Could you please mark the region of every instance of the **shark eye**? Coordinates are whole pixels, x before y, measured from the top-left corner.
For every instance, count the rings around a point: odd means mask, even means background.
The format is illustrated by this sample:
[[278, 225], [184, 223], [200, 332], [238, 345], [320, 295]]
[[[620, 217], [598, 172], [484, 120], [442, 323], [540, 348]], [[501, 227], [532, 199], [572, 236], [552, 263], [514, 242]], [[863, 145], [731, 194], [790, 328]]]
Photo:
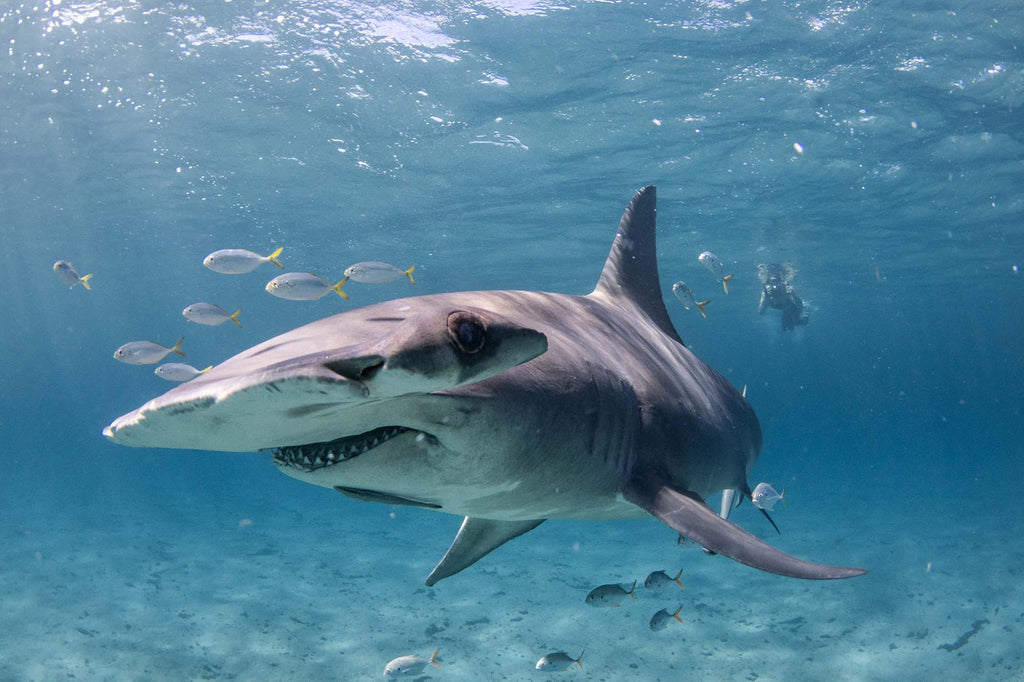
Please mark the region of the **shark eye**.
[[467, 312], [455, 312], [448, 316], [448, 327], [450, 335], [458, 347], [464, 352], [470, 354], [476, 353], [484, 347], [486, 340], [486, 334], [484, 326], [476, 316]]

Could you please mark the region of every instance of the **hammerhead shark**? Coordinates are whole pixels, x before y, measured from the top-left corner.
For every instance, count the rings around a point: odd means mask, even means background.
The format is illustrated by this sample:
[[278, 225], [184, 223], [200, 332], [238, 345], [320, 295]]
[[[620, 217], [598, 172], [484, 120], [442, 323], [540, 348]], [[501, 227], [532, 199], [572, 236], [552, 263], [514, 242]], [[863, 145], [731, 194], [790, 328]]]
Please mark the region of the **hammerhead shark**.
[[[652, 185], [638, 191], [627, 206], [595, 289], [589, 295], [503, 290], [433, 294], [383, 302], [317, 320], [250, 348], [113, 421], [103, 432], [113, 442], [130, 446], [243, 452], [269, 449], [276, 465], [286, 474], [360, 500], [422, 507], [466, 517], [455, 539], [426, 581], [429, 586], [466, 568], [500, 546], [550, 519], [605, 520], [653, 516], [710, 551], [768, 572], [804, 579], [838, 579], [865, 574], [865, 570], [811, 563], [783, 553], [724, 518], [738, 493], [751, 495], [747, 479], [761, 449], [761, 430], [753, 409], [741, 393], [684, 345], [664, 306], [656, 259], [656, 189]], [[703, 500], [723, 490], [722, 514], [715, 513]]]

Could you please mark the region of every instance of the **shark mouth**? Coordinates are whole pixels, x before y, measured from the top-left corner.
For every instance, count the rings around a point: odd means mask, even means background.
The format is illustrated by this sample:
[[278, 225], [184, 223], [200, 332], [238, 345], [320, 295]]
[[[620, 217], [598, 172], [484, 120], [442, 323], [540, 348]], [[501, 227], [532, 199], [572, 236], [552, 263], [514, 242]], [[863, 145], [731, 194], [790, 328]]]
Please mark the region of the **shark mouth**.
[[385, 426], [358, 435], [345, 437], [330, 441], [291, 446], [282, 446], [273, 451], [274, 462], [280, 466], [299, 468], [306, 472], [310, 472], [325, 468], [356, 457], [409, 430], [409, 428], [398, 426]]

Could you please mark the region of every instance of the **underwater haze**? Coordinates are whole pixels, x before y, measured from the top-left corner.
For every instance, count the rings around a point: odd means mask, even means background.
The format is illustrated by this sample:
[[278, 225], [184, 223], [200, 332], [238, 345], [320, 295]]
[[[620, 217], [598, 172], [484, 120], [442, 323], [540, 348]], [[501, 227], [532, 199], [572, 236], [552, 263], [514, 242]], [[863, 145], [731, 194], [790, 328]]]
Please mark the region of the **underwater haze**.
[[[1024, 272], [1024, 4], [1012, 1], [668, 1], [484, 0], [477, 2], [14, 0], [0, 5], [0, 265], [6, 293], [0, 333], [0, 680], [359, 680], [380, 678], [391, 658], [441, 653], [421, 674], [437, 680], [517, 680], [544, 677], [533, 665], [546, 653], [586, 654], [564, 677], [593, 680], [845, 680], [1022, 679], [1024, 673], [1024, 519], [1017, 503], [1024, 474]], [[672, 320], [688, 347], [746, 393], [760, 420], [765, 444], [750, 479], [787, 491], [772, 513], [781, 535], [747, 502], [730, 519], [789, 554], [870, 571], [850, 580], [810, 582], [770, 575], [702, 551], [657, 521], [548, 522], [434, 587], [422, 584], [460, 527], [460, 518], [417, 508], [362, 502], [280, 475], [268, 454], [121, 448], [100, 435], [107, 423], [172, 387], [146, 366], [116, 362], [113, 351], [128, 341], [182, 342], [187, 361], [201, 370], [284, 331], [331, 314], [402, 296], [475, 289], [524, 289], [583, 294], [593, 290], [627, 201], [644, 185], [657, 185], [659, 278]], [[333, 284], [359, 260], [415, 266], [414, 279], [344, 287], [352, 299], [282, 300], [263, 290], [276, 266], [233, 277], [205, 269], [202, 258], [216, 249], [246, 248], [265, 256], [280, 247], [286, 271], [315, 272]], [[784, 331], [780, 310], [760, 310], [759, 264], [787, 264], [808, 323]], [[242, 311], [236, 325], [201, 326], [182, 317], [183, 307], [201, 300]], [[615, 609], [593, 609], [584, 598], [597, 585], [638, 580], [636, 595]], [[650, 571], [680, 571], [686, 588], [655, 594], [642, 586]], [[713, 251], [733, 276], [727, 292], [697, 258]], [[56, 260], [68, 260], [90, 285], [69, 288], [52, 270]], [[706, 305], [706, 319], [672, 295], [679, 279]], [[681, 607], [681, 622], [652, 632], [651, 615]]]

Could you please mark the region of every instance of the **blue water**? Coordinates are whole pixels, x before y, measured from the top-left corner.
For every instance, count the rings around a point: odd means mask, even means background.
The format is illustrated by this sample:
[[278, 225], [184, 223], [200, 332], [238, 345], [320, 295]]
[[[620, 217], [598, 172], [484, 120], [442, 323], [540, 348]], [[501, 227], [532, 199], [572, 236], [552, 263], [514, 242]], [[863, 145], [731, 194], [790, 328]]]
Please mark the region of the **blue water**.
[[[435, 679], [523, 679], [548, 651], [586, 652], [585, 679], [1018, 679], [1024, 675], [1021, 513], [1024, 293], [1024, 7], [1015, 2], [478, 2], [50, 2], [0, 7], [0, 270], [5, 291], [0, 337], [1, 679], [371, 679], [395, 656], [443, 649]], [[127, 449], [103, 441], [103, 426], [169, 387], [147, 368], [116, 363], [112, 351], [129, 340], [185, 341], [188, 359], [200, 368], [320, 316], [399, 296], [487, 287], [587, 293], [595, 283], [622, 210], [636, 187], [658, 185], [660, 279], [674, 322], [690, 348], [749, 394], [766, 441], [754, 478], [788, 486], [779, 545], [804, 557], [870, 569], [856, 580], [808, 586], [674, 546], [674, 535], [655, 521], [547, 524], [430, 591], [421, 584], [459, 524], [454, 516], [357, 502], [279, 475], [266, 456]], [[351, 300], [281, 301], [262, 291], [272, 267], [233, 279], [203, 269], [202, 257], [216, 248], [243, 247], [267, 254], [280, 245], [288, 268], [337, 278], [350, 262], [378, 259], [416, 268], [416, 282], [360, 288]], [[683, 566], [685, 625], [652, 634], [646, 619], [662, 605], [649, 598], [616, 613], [592, 611], [582, 601], [591, 586]], [[756, 265], [790, 261], [811, 323], [784, 333], [776, 312], [759, 316]], [[244, 329], [199, 327], [182, 319], [180, 309], [202, 299], [241, 309]], [[710, 303], [706, 320], [676, 304], [668, 287], [681, 278]], [[93, 291], [65, 288], [50, 269], [60, 258], [93, 275]], [[727, 297], [696, 259], [709, 248], [736, 274]], [[763, 521], [745, 505], [736, 521], [767, 538]]]

